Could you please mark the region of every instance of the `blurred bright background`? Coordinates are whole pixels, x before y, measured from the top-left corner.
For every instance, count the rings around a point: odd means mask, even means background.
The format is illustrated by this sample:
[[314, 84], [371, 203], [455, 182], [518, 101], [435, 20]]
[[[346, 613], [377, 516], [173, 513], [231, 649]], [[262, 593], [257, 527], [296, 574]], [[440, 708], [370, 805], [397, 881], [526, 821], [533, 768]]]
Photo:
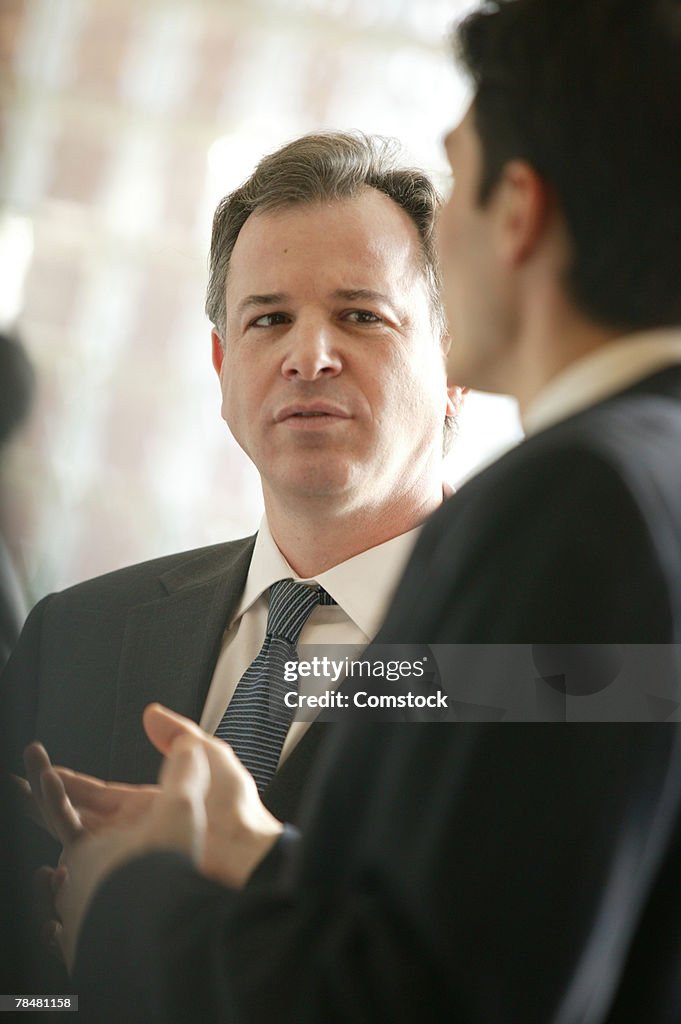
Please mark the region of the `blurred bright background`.
[[[247, 176], [260, 156], [297, 135], [321, 128], [359, 129], [400, 138], [408, 159], [430, 170], [444, 191], [450, 186], [439, 140], [466, 104], [466, 89], [453, 68], [446, 38], [454, 20], [476, 4], [459, 0], [0, 0], [0, 329], [16, 325], [36, 367], [40, 386], [31, 420], [4, 457], [1, 520], [31, 599], [126, 563], [244, 535], [256, 528], [262, 509], [257, 476], [219, 418], [219, 388], [210, 363], [210, 327], [203, 313], [210, 220], [217, 201]], [[467, 401], [447, 476], [456, 483], [520, 436], [515, 406], [509, 399], [471, 395]]]

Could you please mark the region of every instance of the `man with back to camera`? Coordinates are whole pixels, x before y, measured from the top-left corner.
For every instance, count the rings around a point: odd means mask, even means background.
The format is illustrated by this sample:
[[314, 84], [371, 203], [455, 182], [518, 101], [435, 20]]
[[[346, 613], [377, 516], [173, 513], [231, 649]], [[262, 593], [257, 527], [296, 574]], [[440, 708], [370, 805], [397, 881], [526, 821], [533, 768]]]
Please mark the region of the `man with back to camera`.
[[[60, 899], [72, 943], [93, 890], [74, 970], [82, 995], [102, 1009], [102, 1021], [126, 1010], [129, 1019], [189, 1020], [193, 1004], [206, 1020], [533, 1022], [668, 1022], [680, 1019], [681, 752], [678, 723], [459, 725], [395, 730], [371, 723], [338, 737], [300, 839], [248, 826], [242, 804], [256, 796], [229, 751], [158, 709], [147, 711], [149, 727], [164, 734], [168, 758], [153, 820], [88, 838], [62, 794], [58, 774], [46, 772], [42, 791], [64, 839], [70, 876]], [[681, 600], [681, 319], [679, 166], [681, 161], [681, 13], [675, 0], [509, 0], [485, 5], [457, 33], [460, 54], [475, 84], [472, 108], [446, 142], [457, 184], [442, 218], [440, 245], [452, 338], [449, 372], [470, 386], [517, 394], [528, 440], [466, 485], [425, 527], [377, 643], [675, 643]], [[189, 863], [217, 820], [226, 834], [220, 853], [221, 888]], [[76, 802], [96, 802], [85, 783], [64, 778]], [[138, 986], [146, 993], [131, 1016], [129, 996]]]
[[224, 420], [261, 475], [266, 514], [257, 536], [130, 567], [46, 598], [33, 611], [3, 682], [15, 733], [15, 763], [24, 744], [39, 737], [58, 761], [94, 775], [140, 783], [155, 781], [161, 757], [144, 736], [140, 716], [148, 701], [159, 699], [238, 746], [268, 805], [281, 816], [295, 821], [300, 792], [324, 728], [297, 722], [274, 737], [261, 729], [265, 716], [245, 702], [231, 718], [232, 698], [270, 630], [268, 596], [281, 580], [308, 581], [310, 586], [290, 585], [279, 602], [313, 600], [297, 616], [301, 642], [364, 645], [376, 633], [421, 521], [442, 502], [443, 422], [450, 437], [456, 390], [447, 390], [443, 358], [447, 339], [439, 293], [433, 231], [438, 198], [424, 173], [400, 167], [390, 144], [356, 134], [330, 133], [299, 139], [263, 159], [249, 180], [219, 204], [214, 221], [206, 311], [212, 322], [213, 363], [221, 381]]

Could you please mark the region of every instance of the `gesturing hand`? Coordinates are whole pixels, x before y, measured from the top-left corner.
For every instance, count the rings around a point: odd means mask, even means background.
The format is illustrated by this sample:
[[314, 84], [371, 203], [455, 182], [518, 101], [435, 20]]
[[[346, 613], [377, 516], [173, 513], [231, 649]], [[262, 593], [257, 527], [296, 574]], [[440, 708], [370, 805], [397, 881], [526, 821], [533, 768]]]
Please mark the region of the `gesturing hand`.
[[[202, 747], [210, 766], [210, 784], [205, 802], [207, 827], [200, 869], [206, 876], [232, 887], [241, 887], [282, 831], [282, 825], [261, 803], [254, 781], [228, 745], [205, 732], [192, 721], [158, 704], [151, 704], [144, 710], [143, 723], [149, 739], [161, 753], [168, 754], [175, 740], [182, 736], [192, 739]], [[159, 791], [159, 786], [138, 786], [104, 781], [58, 766], [57, 772], [71, 805], [70, 812], [87, 831], [98, 832], [104, 827], [131, 824], [148, 814]], [[40, 773], [51, 765], [41, 745], [35, 744], [30, 748], [34, 771], [29, 773], [34, 791], [34, 800], [45, 820], [44, 801], [40, 788]], [[44, 824], [52, 831], [48, 818]]]
[[[168, 754], [175, 739], [180, 736], [192, 738], [200, 743], [209, 762], [211, 781], [206, 802], [207, 830], [200, 868], [207, 877], [232, 887], [241, 887], [281, 833], [282, 825], [262, 804], [252, 777], [226, 743], [208, 734], [195, 723], [156, 703], [145, 708], [143, 719], [146, 734], [162, 754]], [[129, 785], [122, 782], [106, 782], [88, 775], [58, 767], [56, 771], [69, 798], [72, 817], [90, 833], [97, 833], [102, 827], [131, 824], [149, 812], [159, 792], [159, 785]], [[27, 811], [57, 838], [50, 816], [46, 811], [40, 781], [42, 773], [52, 766], [41, 743], [32, 743], [24, 754], [30, 784], [24, 783]]]
[[151, 704], [145, 710], [143, 720], [148, 737], [160, 752], [167, 753], [178, 736], [192, 737], [200, 743], [210, 766], [210, 785], [205, 803], [207, 823], [205, 840], [200, 869], [204, 875], [230, 887], [242, 887], [281, 833], [283, 826], [262, 804], [254, 780], [228, 744], [205, 732], [193, 722], [159, 704]]
[[[90, 832], [99, 831], [103, 826], [129, 823], [148, 811], [159, 786], [151, 785], [142, 786], [103, 782], [96, 778], [61, 767], [55, 768], [62, 779], [70, 800], [81, 824]], [[49, 757], [43, 745], [35, 741], [25, 749], [23, 757], [28, 780], [15, 777], [15, 785], [20, 796], [25, 814], [58, 840], [46, 811], [41, 786], [41, 777], [43, 772], [52, 767]]]
[[[228, 745], [204, 732], [193, 722], [155, 703], [144, 711], [144, 727], [152, 743], [167, 756], [158, 786], [137, 786], [107, 782], [63, 768], [53, 768], [44, 749], [37, 743], [27, 749], [26, 757], [34, 814], [64, 846], [62, 860], [69, 872], [66, 881], [63, 868], [43, 880], [52, 892], [61, 884], [55, 905], [63, 919], [63, 937], [55, 920], [50, 922], [51, 931], [60, 936], [67, 960], [71, 960], [83, 913], [98, 884], [118, 863], [148, 849], [166, 846], [190, 852], [203, 875], [231, 887], [241, 887], [281, 833], [282, 826], [261, 803], [254, 781]], [[188, 825], [187, 806], [182, 815], [176, 801], [178, 779], [193, 808]], [[191, 753], [183, 769], [177, 758]], [[174, 819], [183, 826], [173, 830]]]
[[59, 773], [50, 766], [42, 772], [40, 781], [43, 812], [51, 830], [63, 845], [61, 862], [66, 871], [56, 896], [56, 907], [62, 924], [61, 943], [67, 966], [71, 967], [83, 918], [96, 889], [114, 868], [131, 858], [153, 849], [172, 849], [184, 853], [198, 863], [201, 857], [206, 829], [205, 799], [210, 781], [208, 762], [201, 745], [192, 737], [180, 736], [174, 741], [161, 771], [159, 788], [146, 814], [141, 814], [131, 821], [105, 827], [96, 832], [88, 832], [69, 798]]

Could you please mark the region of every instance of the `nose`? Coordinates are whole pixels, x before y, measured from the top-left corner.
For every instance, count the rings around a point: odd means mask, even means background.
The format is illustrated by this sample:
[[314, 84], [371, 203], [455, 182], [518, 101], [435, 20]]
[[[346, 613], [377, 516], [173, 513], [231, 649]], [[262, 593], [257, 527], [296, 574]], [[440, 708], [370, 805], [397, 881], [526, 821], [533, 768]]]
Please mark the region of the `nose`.
[[288, 347], [281, 368], [282, 375], [287, 379], [298, 379], [308, 381], [313, 381], [322, 376], [335, 376], [341, 372], [342, 364], [339, 353], [334, 343], [333, 330], [327, 323], [312, 321], [304, 321], [300, 319], [287, 334]]

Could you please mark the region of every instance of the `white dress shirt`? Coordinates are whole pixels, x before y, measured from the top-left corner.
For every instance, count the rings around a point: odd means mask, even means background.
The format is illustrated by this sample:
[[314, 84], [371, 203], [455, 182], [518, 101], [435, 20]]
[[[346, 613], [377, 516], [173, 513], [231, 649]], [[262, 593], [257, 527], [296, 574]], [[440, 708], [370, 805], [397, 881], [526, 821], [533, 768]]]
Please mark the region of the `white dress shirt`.
[[[377, 632], [419, 532], [419, 527], [361, 553], [304, 582], [320, 584], [338, 604], [314, 608], [301, 633], [299, 644], [350, 645], [344, 649], [351, 656], [361, 651]], [[275, 581], [287, 578], [302, 580], [289, 565], [274, 541], [265, 516], [260, 526], [243, 595], [237, 611], [226, 630], [200, 722], [203, 729], [210, 733], [215, 731], [244, 672], [258, 654], [265, 638], [268, 609], [268, 590]], [[311, 722], [295, 720], [292, 724], [283, 747], [280, 762], [284, 761]]]
[[523, 427], [527, 435], [534, 434], [602, 400], [667, 367], [681, 362], [681, 329], [669, 328], [637, 333], [608, 343], [571, 364], [551, 381], [530, 404], [522, 418]]

